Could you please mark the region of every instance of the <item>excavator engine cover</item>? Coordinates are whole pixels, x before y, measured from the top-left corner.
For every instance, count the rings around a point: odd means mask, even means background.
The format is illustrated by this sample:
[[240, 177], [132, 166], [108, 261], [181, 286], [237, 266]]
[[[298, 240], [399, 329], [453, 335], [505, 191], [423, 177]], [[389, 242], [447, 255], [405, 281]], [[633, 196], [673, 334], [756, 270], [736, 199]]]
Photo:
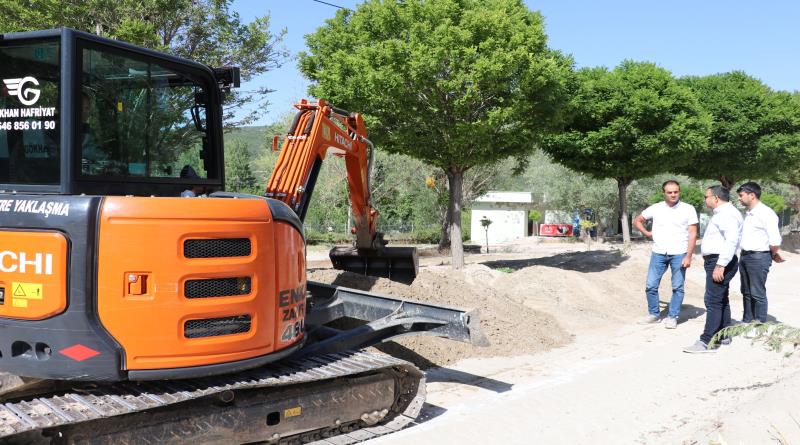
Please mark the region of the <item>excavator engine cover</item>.
[[352, 247], [335, 247], [328, 253], [334, 268], [359, 274], [386, 278], [406, 284], [411, 284], [418, 274], [418, 257], [416, 248], [410, 247], [385, 247], [378, 249], [360, 249]]

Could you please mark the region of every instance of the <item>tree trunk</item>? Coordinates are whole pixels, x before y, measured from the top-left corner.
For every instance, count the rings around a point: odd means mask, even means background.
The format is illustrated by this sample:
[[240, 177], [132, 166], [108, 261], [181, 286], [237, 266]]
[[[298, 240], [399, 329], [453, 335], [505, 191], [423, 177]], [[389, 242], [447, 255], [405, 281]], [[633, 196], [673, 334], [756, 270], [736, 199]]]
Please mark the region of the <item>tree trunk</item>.
[[619, 203], [619, 208], [620, 220], [623, 237], [623, 241], [626, 245], [630, 243], [630, 227], [628, 223], [627, 193], [627, 189], [631, 182], [631, 180], [626, 178], [616, 178], [618, 183]]
[[737, 179], [723, 175], [719, 177], [719, 178], [721, 185], [730, 191], [732, 191], [732, 188], [735, 184]]
[[451, 244], [450, 239], [450, 222], [452, 219], [451, 215], [451, 211], [450, 198], [448, 198], [448, 204], [442, 221], [440, 235], [440, 239], [438, 247], [439, 252], [443, 252], [449, 249]]
[[452, 267], [455, 269], [462, 269], [464, 265], [464, 256], [461, 225], [461, 214], [463, 194], [463, 170], [456, 167], [451, 167], [447, 172], [449, 187], [449, 196], [448, 215], [450, 218], [450, 242]]

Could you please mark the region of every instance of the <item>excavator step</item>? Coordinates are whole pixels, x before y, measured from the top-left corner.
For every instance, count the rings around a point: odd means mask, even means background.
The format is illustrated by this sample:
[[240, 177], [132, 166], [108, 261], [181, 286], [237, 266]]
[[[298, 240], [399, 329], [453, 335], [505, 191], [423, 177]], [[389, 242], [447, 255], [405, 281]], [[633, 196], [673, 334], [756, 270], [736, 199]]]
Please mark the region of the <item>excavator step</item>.
[[6, 394], [0, 402], [0, 444], [30, 443], [85, 444], [188, 444], [237, 443], [311, 444], [356, 443], [401, 429], [417, 418], [425, 398], [425, 382], [423, 373], [408, 362], [383, 354], [364, 351], [349, 352], [285, 361], [278, 364], [230, 375], [200, 379], [153, 382], [125, 382], [105, 386], [94, 384], [77, 385], [68, 391], [15, 400], [12, 394]]
[[385, 247], [377, 249], [361, 249], [353, 247], [335, 247], [329, 252], [329, 256], [335, 269], [347, 271], [363, 275], [387, 278], [394, 281], [410, 284], [416, 277], [418, 273], [418, 255], [415, 247]]

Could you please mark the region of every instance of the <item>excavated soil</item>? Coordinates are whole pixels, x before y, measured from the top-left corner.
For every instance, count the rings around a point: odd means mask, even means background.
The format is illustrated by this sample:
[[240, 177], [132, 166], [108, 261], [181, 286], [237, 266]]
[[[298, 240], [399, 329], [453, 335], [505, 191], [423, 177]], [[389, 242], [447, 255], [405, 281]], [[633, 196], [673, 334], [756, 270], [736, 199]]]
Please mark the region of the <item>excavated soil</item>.
[[[644, 291], [645, 276], [649, 259], [649, 245], [635, 245], [624, 252], [613, 245], [597, 244], [588, 247], [580, 243], [559, 244], [524, 242], [509, 247], [507, 252], [467, 255], [467, 266], [461, 271], [451, 270], [447, 257], [425, 259], [413, 284], [409, 285], [323, 268], [310, 270], [308, 279], [316, 281], [410, 299], [470, 309], [478, 309], [482, 328], [491, 343], [490, 347], [482, 348], [433, 337], [417, 337], [400, 339], [380, 346], [381, 350], [407, 359], [422, 367], [448, 365], [464, 358], [498, 356], [513, 356], [541, 352], [567, 344], [577, 335], [600, 335], [623, 324], [631, 323], [646, 314]], [[671, 294], [669, 271], [662, 280], [661, 291], [663, 307]], [[704, 283], [695, 283], [687, 279], [686, 294], [702, 294]], [[687, 315], [698, 309], [684, 303]]]
[[453, 271], [446, 267], [423, 267], [413, 284], [407, 285], [384, 279], [367, 278], [359, 275], [327, 269], [316, 270], [309, 273], [308, 279], [407, 299], [440, 304], [468, 309], [478, 309], [482, 330], [492, 344], [488, 347], [478, 347], [434, 337], [416, 337], [402, 338], [378, 347], [385, 352], [408, 359], [421, 367], [443, 366], [468, 357], [506, 356], [543, 351], [565, 344], [570, 341], [570, 336], [551, 315], [526, 306], [515, 298], [491, 287], [491, 278], [503, 274], [480, 265], [476, 271], [472, 266], [461, 272]]

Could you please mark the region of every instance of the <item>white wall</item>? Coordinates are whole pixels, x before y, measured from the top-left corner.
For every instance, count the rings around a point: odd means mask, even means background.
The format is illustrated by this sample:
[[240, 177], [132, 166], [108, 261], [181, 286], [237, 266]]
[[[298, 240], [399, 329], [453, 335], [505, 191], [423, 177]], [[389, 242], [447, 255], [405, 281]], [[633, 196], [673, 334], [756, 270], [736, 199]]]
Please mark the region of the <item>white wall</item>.
[[504, 209], [500, 203], [494, 208], [485, 208], [477, 209], [473, 208], [471, 212], [471, 241], [473, 244], [486, 245], [486, 232], [480, 221], [483, 217], [487, 217], [492, 222], [488, 229], [489, 244], [494, 244], [507, 242], [518, 238], [527, 236], [528, 218], [528, 211], [524, 210]]

